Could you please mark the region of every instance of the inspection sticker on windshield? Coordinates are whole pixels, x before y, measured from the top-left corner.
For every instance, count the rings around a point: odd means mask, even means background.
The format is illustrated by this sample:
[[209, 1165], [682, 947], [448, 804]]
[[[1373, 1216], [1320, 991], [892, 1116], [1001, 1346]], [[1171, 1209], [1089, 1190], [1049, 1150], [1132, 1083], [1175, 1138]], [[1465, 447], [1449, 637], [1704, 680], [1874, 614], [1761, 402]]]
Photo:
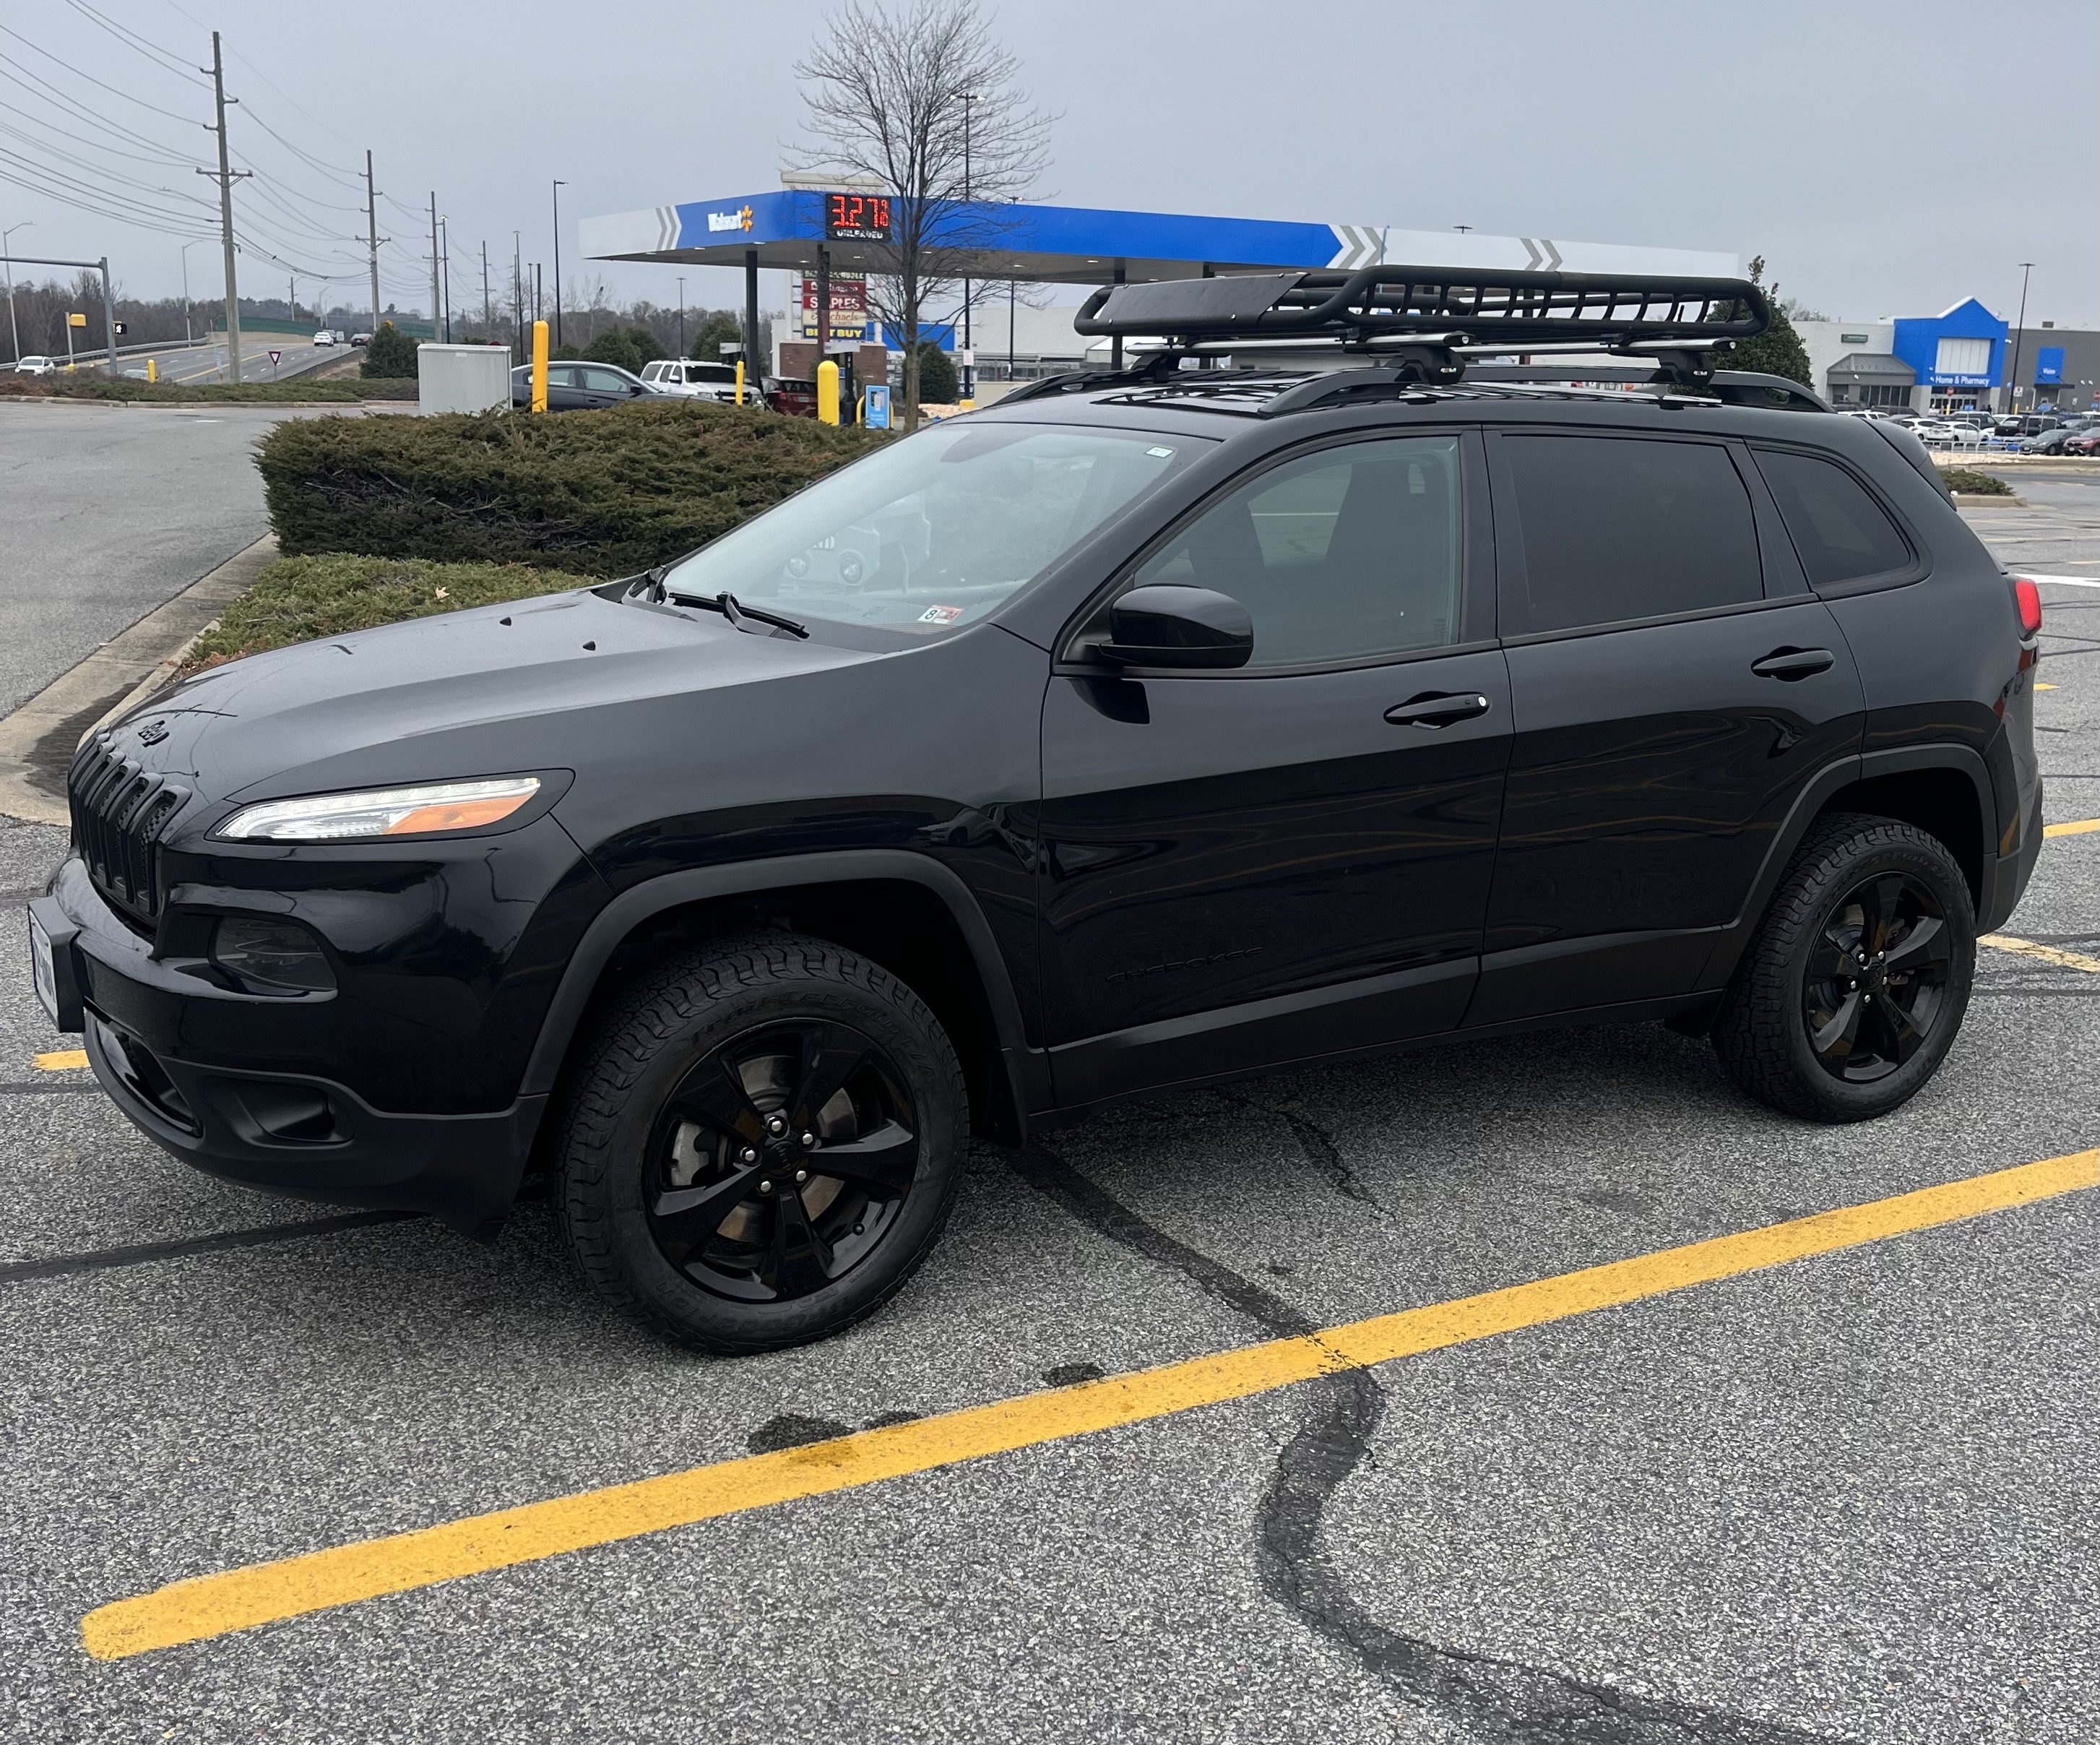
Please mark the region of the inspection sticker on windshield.
[[941, 625], [951, 624], [964, 614], [965, 608], [949, 606], [933, 605], [920, 616], [919, 622]]
[[1171, 457], [1176, 451], [1172, 448], [1165, 446], [1152, 446], [1145, 451], [1149, 457], [1163, 458]]

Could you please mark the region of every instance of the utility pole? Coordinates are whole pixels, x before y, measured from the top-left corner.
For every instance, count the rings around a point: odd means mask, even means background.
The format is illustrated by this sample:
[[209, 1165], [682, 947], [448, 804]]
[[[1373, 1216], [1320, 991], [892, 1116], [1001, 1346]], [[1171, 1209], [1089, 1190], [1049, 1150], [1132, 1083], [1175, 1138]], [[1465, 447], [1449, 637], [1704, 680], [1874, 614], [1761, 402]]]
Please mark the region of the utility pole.
[[372, 312], [372, 333], [376, 338], [381, 322], [381, 309], [377, 250], [381, 241], [376, 232], [376, 192], [373, 183], [373, 158], [371, 152], [368, 150], [365, 176], [368, 189], [368, 237]]
[[179, 251], [182, 272], [186, 345], [192, 340], [190, 298], [187, 278], [187, 248], [194, 245], [194, 238], [192, 242], [183, 243]]
[[482, 265], [484, 298], [484, 334], [492, 334], [493, 326], [487, 246], [485, 239], [481, 246]]
[[514, 229], [514, 346], [518, 352], [518, 361], [523, 361], [523, 352], [524, 330], [523, 305], [523, 282], [522, 269], [522, 239], [520, 232]]
[[562, 342], [562, 303], [559, 269], [559, 236], [558, 190], [566, 182], [556, 179], [553, 183], [554, 243], [554, 338], [558, 348]]
[[677, 280], [678, 289], [678, 332], [677, 356], [682, 359], [686, 355], [686, 338], [684, 276], [680, 275]]
[[2024, 313], [2027, 299], [2028, 283], [2033, 262], [2023, 262], [2023, 285], [2018, 321], [2015, 325], [2013, 354], [2008, 376], [2008, 410], [2014, 413], [2018, 412], [2018, 369], [2024, 332]]
[[105, 338], [108, 370], [111, 379], [115, 380], [117, 374], [117, 354], [113, 316], [113, 300], [108, 258], [105, 255], [98, 263], [102, 279], [105, 317]]
[[449, 247], [448, 220], [441, 217], [439, 220], [443, 294], [443, 341], [449, 345], [452, 342], [449, 303]]
[[440, 307], [439, 236], [435, 191], [431, 192], [430, 202], [432, 290], [432, 338], [436, 340], [439, 334], [439, 323]]
[[296, 300], [296, 270], [289, 274], [289, 297], [291, 321], [296, 324], [298, 319]]
[[213, 78], [215, 108], [215, 129], [218, 144], [218, 170], [199, 170], [196, 173], [214, 178], [219, 185], [229, 379], [237, 385], [241, 380], [240, 342], [236, 263], [236, 247], [231, 197], [232, 183], [253, 173], [247, 171], [235, 172], [230, 168], [225, 106], [238, 99], [228, 99], [223, 92], [223, 65], [219, 32], [212, 32], [214, 61], [209, 70]]

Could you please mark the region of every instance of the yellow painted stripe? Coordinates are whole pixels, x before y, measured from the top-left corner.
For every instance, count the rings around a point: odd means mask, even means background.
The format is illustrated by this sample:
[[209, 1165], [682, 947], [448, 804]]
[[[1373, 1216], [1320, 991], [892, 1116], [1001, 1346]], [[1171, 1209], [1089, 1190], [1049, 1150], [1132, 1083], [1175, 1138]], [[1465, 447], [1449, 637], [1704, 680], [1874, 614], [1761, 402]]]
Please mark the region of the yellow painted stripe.
[[2100, 974], [2100, 958], [2001, 934], [1979, 935], [1977, 943], [1997, 950], [2022, 956], [2052, 965], [2088, 973]]
[[1256, 1395], [1326, 1374], [1357, 1369], [1560, 1320], [2100, 1185], [2100, 1150], [2093, 1150], [1458, 1300], [894, 1426], [465, 1518], [443, 1525], [183, 1581], [93, 1610], [82, 1622], [83, 1646], [96, 1658], [121, 1658], [706, 1521]]
[[81, 1049], [69, 1049], [38, 1054], [34, 1058], [34, 1066], [38, 1071], [54, 1071], [86, 1069], [90, 1064], [86, 1053]]
[[2055, 684], [2037, 681], [2032, 688], [2036, 691], [2053, 691], [2059, 687]]
[[2045, 826], [2043, 834], [2047, 838], [2080, 835], [2100, 832], [2100, 818], [2071, 821]]

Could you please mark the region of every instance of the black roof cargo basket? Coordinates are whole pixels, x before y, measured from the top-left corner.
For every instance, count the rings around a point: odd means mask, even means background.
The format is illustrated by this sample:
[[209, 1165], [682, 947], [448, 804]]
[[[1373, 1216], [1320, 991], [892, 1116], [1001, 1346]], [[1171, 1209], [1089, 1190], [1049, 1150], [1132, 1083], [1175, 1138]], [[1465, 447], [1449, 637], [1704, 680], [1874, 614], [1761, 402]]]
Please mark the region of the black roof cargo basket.
[[1360, 346], [1392, 339], [1438, 347], [1507, 350], [1574, 344], [1612, 347], [1641, 344], [1732, 342], [1764, 332], [1771, 310], [1761, 288], [1744, 279], [1381, 265], [1354, 272], [1307, 271], [1120, 285], [1096, 290], [1082, 307], [1073, 325], [1086, 336], [1159, 336], [1184, 347], [1209, 342], [1326, 339]]

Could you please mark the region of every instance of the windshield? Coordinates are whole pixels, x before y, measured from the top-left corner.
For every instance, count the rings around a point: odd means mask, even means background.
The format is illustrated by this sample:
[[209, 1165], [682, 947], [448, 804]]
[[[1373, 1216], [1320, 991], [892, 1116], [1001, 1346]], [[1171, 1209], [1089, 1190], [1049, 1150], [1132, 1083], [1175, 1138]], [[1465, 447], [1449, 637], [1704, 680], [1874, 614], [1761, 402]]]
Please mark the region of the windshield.
[[672, 596], [717, 596], [725, 592], [798, 620], [815, 618], [937, 635], [980, 618], [1114, 514], [1148, 492], [1210, 444], [1205, 438], [1032, 424], [976, 424], [967, 419], [940, 423], [830, 475], [679, 563], [664, 577]]

